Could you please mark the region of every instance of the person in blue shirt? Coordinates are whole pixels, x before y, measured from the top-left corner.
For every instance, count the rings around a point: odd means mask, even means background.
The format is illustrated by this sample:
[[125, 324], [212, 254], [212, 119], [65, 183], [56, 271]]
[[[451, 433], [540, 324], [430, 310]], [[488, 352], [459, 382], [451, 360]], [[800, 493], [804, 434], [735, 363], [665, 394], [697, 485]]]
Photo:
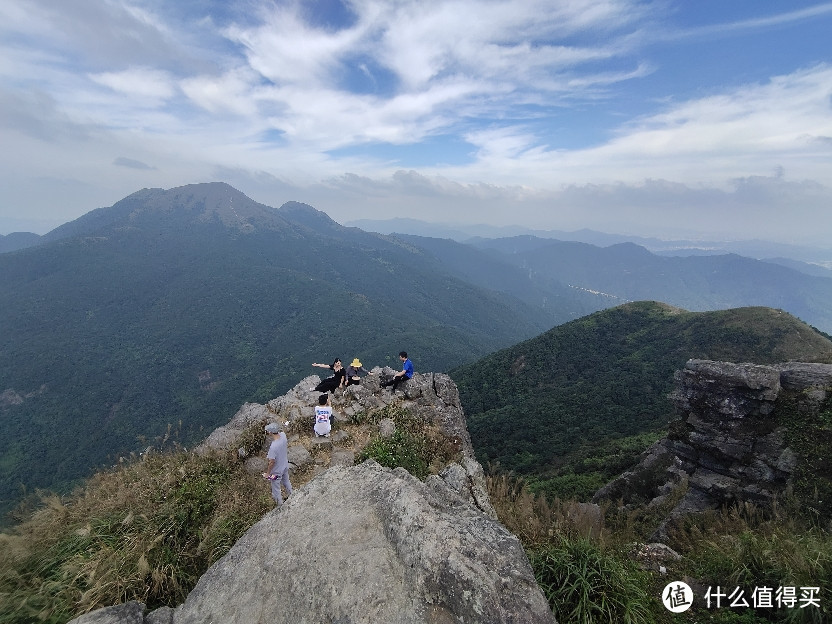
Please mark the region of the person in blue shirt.
[[381, 384], [383, 386], [392, 386], [391, 392], [395, 392], [400, 384], [403, 383], [412, 378], [414, 372], [414, 368], [412, 363], [405, 351], [400, 351], [399, 357], [403, 364], [403, 370], [395, 374], [391, 380], [386, 381]]

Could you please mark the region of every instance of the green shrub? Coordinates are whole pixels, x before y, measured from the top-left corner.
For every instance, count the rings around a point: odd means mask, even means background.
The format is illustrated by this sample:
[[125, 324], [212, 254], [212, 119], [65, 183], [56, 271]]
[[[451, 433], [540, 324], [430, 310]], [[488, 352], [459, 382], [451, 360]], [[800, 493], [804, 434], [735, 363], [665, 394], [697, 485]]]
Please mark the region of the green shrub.
[[392, 436], [386, 438], [382, 437], [377, 437], [370, 442], [360, 454], [357, 460], [359, 462], [369, 459], [373, 459], [383, 466], [391, 468], [402, 467], [418, 478], [423, 479], [429, 474], [429, 459], [427, 451], [427, 441], [424, 435], [409, 433], [403, 429], [397, 428]]
[[653, 619], [649, 587], [650, 579], [648, 574], [638, 569], [636, 565], [623, 556], [608, 550], [587, 538], [560, 536], [556, 542], [530, 551], [529, 558], [537, 580], [559, 621], [574, 624], [616, 623], [627, 624], [653, 623]]

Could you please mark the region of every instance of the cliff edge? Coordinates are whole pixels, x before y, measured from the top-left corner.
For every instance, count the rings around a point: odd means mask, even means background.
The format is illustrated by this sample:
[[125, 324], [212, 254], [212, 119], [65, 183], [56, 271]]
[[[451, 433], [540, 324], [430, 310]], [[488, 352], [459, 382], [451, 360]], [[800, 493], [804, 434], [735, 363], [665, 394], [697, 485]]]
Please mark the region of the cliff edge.
[[822, 494], [814, 496], [821, 502], [830, 477], [811, 457], [832, 448], [832, 433], [828, 424], [832, 394], [832, 365], [794, 362], [768, 366], [754, 364], [691, 360], [675, 376], [676, 388], [671, 397], [680, 419], [670, 424], [668, 435], [650, 447], [635, 468], [619, 476], [596, 493], [592, 501], [611, 500], [629, 506], [646, 505], [654, 507], [670, 504], [670, 512], [654, 538], [662, 539], [667, 522], [684, 515], [732, 504], [749, 502], [764, 507], [770, 506], [778, 497], [800, 492], [801, 481], [812, 478]]
[[[268, 422], [286, 422], [294, 494], [281, 506], [268, 513], [202, 576], [183, 604], [146, 613], [142, 603], [133, 602], [94, 611], [72, 620], [72, 624], [108, 624], [117, 622], [184, 624], [209, 622], [332, 623], [353, 624], [387, 622], [444, 624], [493, 622], [518, 623], [555, 623], [555, 618], [537, 583], [519, 540], [499, 523], [489, 501], [481, 466], [475, 461], [455, 383], [444, 374], [417, 374], [395, 395], [379, 387], [380, 368], [357, 385], [332, 395], [336, 426], [329, 438], [317, 438], [311, 433], [318, 377], [308, 377], [287, 393], [265, 405], [245, 404], [226, 426], [216, 429], [195, 451], [199, 453], [237, 453], [251, 472], [263, 470], [263, 445], [254, 448], [244, 440]], [[419, 432], [421, 442], [435, 450], [426, 463], [428, 475], [422, 481], [402, 468], [385, 468], [372, 459], [353, 464], [372, 443], [404, 431]]]

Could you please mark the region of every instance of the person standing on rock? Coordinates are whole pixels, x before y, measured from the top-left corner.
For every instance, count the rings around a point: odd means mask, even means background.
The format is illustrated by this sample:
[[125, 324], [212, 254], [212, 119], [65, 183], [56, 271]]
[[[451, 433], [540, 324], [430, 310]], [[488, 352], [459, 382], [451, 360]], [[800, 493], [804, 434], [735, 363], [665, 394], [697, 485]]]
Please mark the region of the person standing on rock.
[[278, 423], [270, 423], [265, 426], [265, 433], [270, 436], [271, 441], [267, 455], [268, 461], [268, 469], [262, 476], [270, 481], [272, 496], [279, 508], [283, 503], [281, 485], [285, 488], [287, 498], [292, 494], [292, 488], [289, 478], [288, 447], [288, 439]]
[[392, 379], [386, 381], [381, 383], [382, 387], [392, 386], [391, 392], [395, 393], [399, 385], [412, 378], [414, 371], [414, 367], [406, 351], [400, 351], [399, 356], [403, 366], [403, 370], [395, 374]]
[[317, 437], [329, 437], [331, 429], [332, 419], [332, 408], [329, 402], [329, 394], [320, 394], [318, 404], [315, 408], [315, 418], [314, 431]]
[[312, 391], [323, 392], [330, 392], [334, 393], [336, 389], [346, 386], [346, 372], [339, 357], [335, 359], [331, 365], [315, 363], [311, 366], [323, 368], [328, 368], [333, 371], [333, 375], [321, 381], [316, 387], [311, 389]]

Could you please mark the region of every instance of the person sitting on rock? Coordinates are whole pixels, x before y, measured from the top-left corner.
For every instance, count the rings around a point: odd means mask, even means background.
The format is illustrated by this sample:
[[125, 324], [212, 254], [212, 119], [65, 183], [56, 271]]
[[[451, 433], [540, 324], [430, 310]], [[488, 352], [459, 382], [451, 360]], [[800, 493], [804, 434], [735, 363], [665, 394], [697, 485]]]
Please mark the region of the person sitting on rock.
[[331, 369], [334, 374], [323, 380], [315, 387], [310, 391], [323, 392], [330, 392], [334, 394], [336, 389], [346, 386], [346, 372], [339, 357], [330, 365], [317, 363], [313, 363], [312, 366]]
[[361, 374], [367, 375], [372, 373], [366, 370], [358, 358], [354, 358], [350, 365], [346, 370], [346, 386], [360, 384]]
[[397, 373], [390, 379], [381, 383], [382, 387], [392, 386], [391, 392], [395, 393], [399, 385], [412, 378], [414, 372], [414, 368], [412, 363], [405, 351], [400, 351], [399, 357], [403, 365], [403, 370]]
[[332, 426], [332, 421], [333, 415], [332, 408], [329, 402], [329, 394], [320, 394], [318, 404], [315, 408], [315, 423], [313, 429], [317, 437], [329, 437]]

